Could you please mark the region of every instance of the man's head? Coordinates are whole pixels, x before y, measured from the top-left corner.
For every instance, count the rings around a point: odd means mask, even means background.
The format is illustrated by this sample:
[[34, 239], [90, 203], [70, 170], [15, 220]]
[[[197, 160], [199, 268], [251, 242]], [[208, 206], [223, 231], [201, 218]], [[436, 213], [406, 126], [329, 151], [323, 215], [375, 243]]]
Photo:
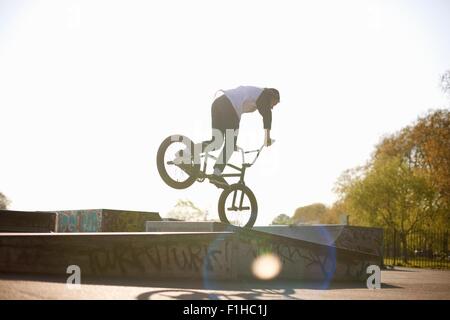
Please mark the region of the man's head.
[[278, 90], [274, 88], [267, 88], [268, 93], [269, 92], [271, 99], [271, 107], [273, 108], [274, 106], [280, 102], [280, 95]]

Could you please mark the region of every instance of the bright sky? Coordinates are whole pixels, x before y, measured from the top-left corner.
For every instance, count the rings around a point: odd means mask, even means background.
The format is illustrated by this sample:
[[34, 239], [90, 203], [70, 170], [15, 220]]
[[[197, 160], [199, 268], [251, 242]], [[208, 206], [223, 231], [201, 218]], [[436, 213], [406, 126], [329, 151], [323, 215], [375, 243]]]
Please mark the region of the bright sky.
[[[185, 190], [174, 190], [164, 184], [157, 173], [155, 158], [160, 142], [169, 134], [182, 133], [197, 141], [210, 137], [210, 107], [216, 90], [245, 85], [279, 88], [282, 102], [274, 109], [272, 137], [278, 140], [274, 146], [264, 151], [255, 166], [248, 171], [246, 182], [256, 195], [259, 203], [258, 225], [268, 224], [279, 213], [292, 214], [297, 207], [317, 202], [331, 205], [336, 198], [331, 188], [343, 170], [365, 163], [382, 134], [391, 133], [410, 123], [429, 109], [448, 106], [438, 87], [439, 74], [450, 68], [450, 0], [360, 1], [279, 1], [215, 1], [211, 0], [169, 1], [10, 1], [0, 0], [0, 190], [12, 200], [11, 209], [34, 210], [105, 208], [158, 211], [163, 215], [181, 198], [190, 200], [215, 216], [220, 190], [208, 183], [196, 184]], [[243, 116], [238, 144], [248, 148], [258, 147], [263, 141], [262, 119], [257, 112]]]

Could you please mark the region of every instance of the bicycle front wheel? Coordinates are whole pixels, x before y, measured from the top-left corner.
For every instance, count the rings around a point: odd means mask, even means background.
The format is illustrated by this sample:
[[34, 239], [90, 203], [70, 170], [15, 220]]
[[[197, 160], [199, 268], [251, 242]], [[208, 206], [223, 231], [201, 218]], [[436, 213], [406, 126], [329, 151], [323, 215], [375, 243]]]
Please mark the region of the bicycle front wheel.
[[237, 183], [230, 186], [223, 191], [219, 199], [218, 209], [220, 220], [225, 223], [246, 228], [251, 228], [254, 224], [256, 220], [258, 210], [256, 198], [252, 191], [247, 187], [241, 183]]

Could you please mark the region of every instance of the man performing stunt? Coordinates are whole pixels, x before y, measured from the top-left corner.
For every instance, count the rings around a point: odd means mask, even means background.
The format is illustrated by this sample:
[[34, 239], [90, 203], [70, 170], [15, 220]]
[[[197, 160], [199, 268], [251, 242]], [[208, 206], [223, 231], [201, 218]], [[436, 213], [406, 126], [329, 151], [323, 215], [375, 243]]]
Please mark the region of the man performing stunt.
[[[264, 142], [265, 146], [269, 146], [273, 143], [270, 134], [272, 119], [272, 108], [280, 102], [280, 95], [278, 90], [273, 88], [262, 88], [251, 86], [240, 86], [236, 88], [228, 90], [221, 90], [223, 94], [214, 100], [211, 108], [212, 130], [212, 139], [201, 142], [195, 149], [200, 148], [200, 153], [205, 152], [206, 148], [210, 151], [218, 150], [223, 146], [222, 150], [214, 166], [214, 174], [209, 177], [211, 183], [215, 184], [218, 188], [225, 188], [229, 185], [222, 176], [222, 172], [226, 164], [235, 150], [240, 120], [243, 113], [249, 113], [258, 110], [263, 118], [263, 125], [265, 132], [265, 138]], [[183, 157], [190, 156], [190, 152], [186, 149], [178, 154], [179, 157]]]

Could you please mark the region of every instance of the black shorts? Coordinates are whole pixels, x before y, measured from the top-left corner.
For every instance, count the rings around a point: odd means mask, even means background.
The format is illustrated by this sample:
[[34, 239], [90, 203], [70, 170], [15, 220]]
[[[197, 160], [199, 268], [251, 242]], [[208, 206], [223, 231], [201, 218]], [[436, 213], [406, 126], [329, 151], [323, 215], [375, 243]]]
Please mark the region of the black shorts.
[[212, 129], [218, 129], [223, 132], [227, 129], [238, 129], [240, 120], [230, 100], [224, 95], [223, 95], [214, 100], [211, 110], [212, 124]]

